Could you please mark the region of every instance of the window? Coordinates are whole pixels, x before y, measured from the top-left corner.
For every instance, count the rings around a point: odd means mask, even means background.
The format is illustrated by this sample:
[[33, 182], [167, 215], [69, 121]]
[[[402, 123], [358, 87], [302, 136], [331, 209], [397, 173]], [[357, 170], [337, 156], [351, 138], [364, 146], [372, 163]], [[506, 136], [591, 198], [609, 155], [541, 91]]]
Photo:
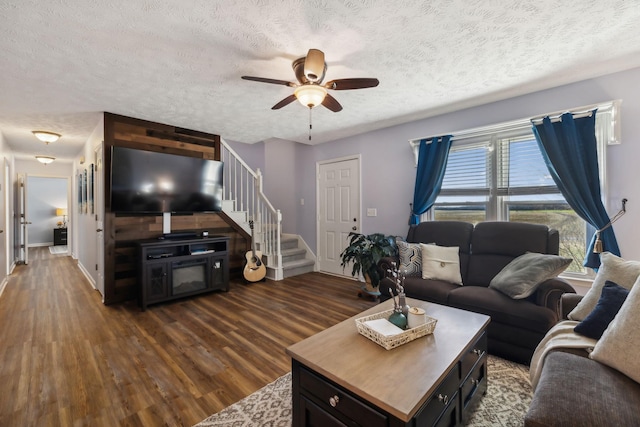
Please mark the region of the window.
[[[549, 173], [528, 120], [454, 134], [441, 191], [432, 209], [424, 215], [424, 220], [456, 220], [476, 223], [489, 220], [522, 222], [540, 224], [559, 230], [560, 238], [560, 255], [574, 259], [567, 270], [569, 274], [585, 275], [589, 273], [582, 265], [588, 243], [595, 230], [574, 212], [563, 197]], [[607, 108], [599, 107], [596, 119], [596, 131], [599, 143], [601, 184], [604, 190], [604, 148], [615, 139], [614, 124], [614, 103]], [[412, 143], [417, 157], [418, 143]]]

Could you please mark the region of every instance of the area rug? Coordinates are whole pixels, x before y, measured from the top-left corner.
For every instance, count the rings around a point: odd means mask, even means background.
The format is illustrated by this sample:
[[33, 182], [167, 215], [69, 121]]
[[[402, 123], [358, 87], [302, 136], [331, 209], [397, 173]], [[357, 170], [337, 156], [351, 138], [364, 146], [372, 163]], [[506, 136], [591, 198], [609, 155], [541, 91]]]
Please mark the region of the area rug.
[[[488, 379], [489, 383], [487, 393], [476, 407], [469, 415], [469, 420], [465, 425], [471, 427], [501, 427], [522, 426], [524, 417], [529, 407], [532, 396], [528, 367], [489, 355], [488, 360]], [[288, 373], [247, 397], [198, 423], [193, 427], [255, 427], [287, 427], [291, 426], [291, 374]]]
[[50, 246], [48, 247], [51, 254], [64, 254], [66, 255], [68, 251], [68, 249], [66, 245], [58, 245], [56, 246]]

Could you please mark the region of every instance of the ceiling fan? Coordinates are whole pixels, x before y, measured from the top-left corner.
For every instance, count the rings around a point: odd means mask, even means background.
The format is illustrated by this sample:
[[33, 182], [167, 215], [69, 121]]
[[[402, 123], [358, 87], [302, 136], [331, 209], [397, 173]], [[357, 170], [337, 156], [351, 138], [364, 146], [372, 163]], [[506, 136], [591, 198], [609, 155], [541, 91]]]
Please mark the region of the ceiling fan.
[[242, 76], [242, 79], [273, 84], [283, 85], [295, 88], [293, 93], [273, 106], [273, 110], [279, 109], [298, 99], [304, 106], [312, 108], [318, 105], [322, 105], [332, 111], [337, 112], [342, 110], [342, 105], [333, 97], [326, 90], [348, 90], [375, 87], [380, 83], [377, 78], [349, 78], [332, 80], [322, 85], [327, 67], [323, 52], [317, 49], [310, 49], [305, 57], [299, 58], [293, 61], [292, 66], [297, 82], [250, 76]]

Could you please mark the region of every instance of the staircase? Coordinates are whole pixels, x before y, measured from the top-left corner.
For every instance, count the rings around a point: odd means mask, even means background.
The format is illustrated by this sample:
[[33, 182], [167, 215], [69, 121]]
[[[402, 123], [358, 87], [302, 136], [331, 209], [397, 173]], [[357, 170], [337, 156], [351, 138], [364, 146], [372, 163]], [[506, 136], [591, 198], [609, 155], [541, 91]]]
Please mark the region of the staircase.
[[281, 246], [283, 273], [283, 278], [285, 278], [314, 271], [315, 265], [315, 259], [307, 257], [310, 252], [306, 247], [299, 247], [299, 244], [303, 244], [299, 235], [283, 235], [281, 239]]
[[249, 220], [253, 220], [253, 234], [256, 245], [256, 249], [262, 252], [267, 272], [267, 277], [273, 280], [278, 280], [313, 271], [315, 267], [315, 256], [300, 235], [282, 234], [282, 214], [273, 207], [262, 191], [262, 175], [259, 169], [254, 172], [225, 141], [221, 139], [221, 160], [225, 163], [223, 180], [224, 184], [223, 192], [224, 198], [222, 209], [230, 218], [244, 229], [247, 233], [251, 234]]

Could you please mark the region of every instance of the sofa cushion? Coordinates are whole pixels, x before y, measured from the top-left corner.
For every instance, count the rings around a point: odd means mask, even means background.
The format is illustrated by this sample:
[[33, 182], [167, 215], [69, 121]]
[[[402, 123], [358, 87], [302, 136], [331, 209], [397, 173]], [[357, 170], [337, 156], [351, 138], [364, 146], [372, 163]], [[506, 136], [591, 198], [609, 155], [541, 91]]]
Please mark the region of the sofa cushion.
[[446, 305], [449, 293], [453, 289], [461, 287], [449, 282], [434, 280], [428, 280], [417, 277], [407, 277], [404, 281], [405, 294], [413, 298]]
[[640, 385], [616, 371], [593, 360], [564, 352], [552, 352], [546, 358], [544, 367], [524, 423], [525, 427], [560, 426], [640, 426]]
[[422, 269], [422, 254], [419, 243], [408, 243], [400, 238], [396, 238], [396, 245], [398, 249], [399, 263], [399, 270], [404, 271], [407, 276], [416, 276], [421, 275]]
[[603, 288], [607, 280], [609, 280], [627, 289], [631, 289], [636, 280], [640, 275], [640, 262], [636, 261], [627, 261], [609, 252], [605, 252], [600, 255], [601, 261], [600, 267], [591, 287], [576, 307], [569, 313], [568, 318], [572, 320], [583, 321], [595, 307], [600, 297]]
[[552, 310], [534, 304], [527, 299], [515, 300], [494, 289], [475, 286], [464, 286], [450, 291], [448, 302], [451, 306], [492, 316], [492, 322], [504, 323], [524, 329], [545, 333], [557, 322], [557, 316]]
[[575, 332], [594, 339], [600, 339], [606, 329], [619, 311], [629, 294], [628, 290], [608, 280], [602, 290], [601, 296], [594, 310], [581, 322], [574, 328]]
[[514, 259], [528, 252], [558, 254], [557, 242], [553, 246], [549, 241], [551, 236], [548, 227], [542, 225], [512, 222], [481, 222], [476, 225], [473, 232], [471, 245], [473, 254], [470, 258], [465, 285], [482, 286], [488, 286], [492, 279], [508, 264]]
[[623, 305], [596, 345], [590, 357], [615, 369], [625, 374], [640, 384], [640, 359], [636, 351], [640, 348], [640, 278], [638, 278], [629, 293]]
[[535, 253], [529, 252], [514, 259], [501, 270], [490, 282], [489, 287], [497, 290], [514, 299], [522, 299], [527, 297], [534, 293], [540, 283], [555, 277], [565, 270], [572, 261], [572, 259], [554, 255]]
[[430, 244], [420, 244], [420, 248], [422, 255], [422, 278], [445, 281], [460, 285], [462, 285], [462, 279], [460, 271], [459, 251], [459, 247], [446, 247]]

